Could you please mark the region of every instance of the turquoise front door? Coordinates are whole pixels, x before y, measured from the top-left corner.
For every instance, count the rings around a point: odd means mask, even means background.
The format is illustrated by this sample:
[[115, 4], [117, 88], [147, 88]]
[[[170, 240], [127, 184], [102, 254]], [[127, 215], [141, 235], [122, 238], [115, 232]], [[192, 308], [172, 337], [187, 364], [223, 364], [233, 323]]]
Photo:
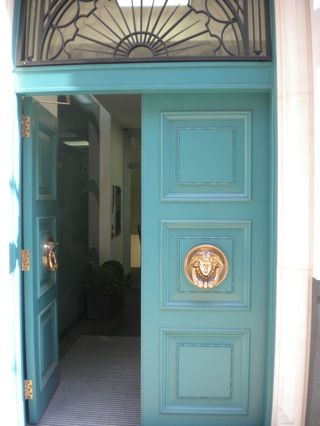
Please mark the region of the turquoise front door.
[[[268, 340], [269, 290], [272, 286], [270, 268], [270, 99], [268, 93], [229, 93], [204, 94], [147, 94], [143, 96], [142, 137], [143, 141], [142, 228], [142, 425], [147, 426], [177, 425], [186, 426], [263, 426], [267, 418], [267, 379], [270, 374], [268, 367]], [[195, 285], [186, 277], [185, 264], [188, 252], [200, 245], [213, 246], [225, 254], [229, 270], [224, 280], [218, 286], [213, 273], [210, 281], [207, 270], [197, 270], [198, 264], [194, 261], [190, 269], [199, 277]]]
[[44, 108], [30, 98], [25, 98], [23, 108], [24, 116], [31, 118], [31, 125], [30, 134], [23, 139], [23, 247], [30, 252], [30, 270], [24, 273], [25, 323], [25, 347], [26, 379], [33, 381], [33, 397], [28, 402], [28, 419], [31, 424], [37, 423], [49, 401], [58, 384], [58, 350], [57, 327], [57, 291], [56, 272], [48, 269], [55, 269], [55, 262], [52, 240], [56, 242], [56, 164], [57, 140], [57, 120]]

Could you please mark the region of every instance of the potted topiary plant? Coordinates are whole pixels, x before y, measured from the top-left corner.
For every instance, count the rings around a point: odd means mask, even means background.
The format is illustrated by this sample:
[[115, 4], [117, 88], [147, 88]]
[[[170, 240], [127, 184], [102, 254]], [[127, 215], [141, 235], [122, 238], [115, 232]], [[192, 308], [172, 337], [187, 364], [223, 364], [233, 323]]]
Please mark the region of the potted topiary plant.
[[120, 310], [123, 305], [124, 291], [125, 284], [124, 269], [121, 263], [115, 260], [108, 260], [90, 274], [84, 287], [87, 301], [87, 314], [89, 319], [110, 319]]

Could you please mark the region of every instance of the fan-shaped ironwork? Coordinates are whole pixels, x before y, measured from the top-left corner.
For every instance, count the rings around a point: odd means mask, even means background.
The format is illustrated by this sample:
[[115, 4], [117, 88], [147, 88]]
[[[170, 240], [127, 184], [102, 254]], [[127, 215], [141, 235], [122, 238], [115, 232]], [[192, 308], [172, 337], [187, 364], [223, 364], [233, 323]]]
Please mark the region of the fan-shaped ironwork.
[[177, 60], [250, 59], [269, 59], [268, 28], [268, 10], [266, 0], [28, 0], [25, 12], [25, 40], [22, 52], [22, 64], [57, 61], [98, 62]]

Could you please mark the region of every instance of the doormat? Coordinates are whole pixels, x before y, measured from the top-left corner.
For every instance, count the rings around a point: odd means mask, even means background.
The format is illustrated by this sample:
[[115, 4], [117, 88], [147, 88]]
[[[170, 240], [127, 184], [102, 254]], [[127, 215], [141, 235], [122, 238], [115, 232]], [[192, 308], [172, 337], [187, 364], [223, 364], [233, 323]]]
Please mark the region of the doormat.
[[83, 335], [76, 341], [74, 345], [66, 354], [60, 364], [60, 383], [38, 426], [131, 426], [140, 425], [140, 339], [136, 337], [125, 337], [91, 336]]

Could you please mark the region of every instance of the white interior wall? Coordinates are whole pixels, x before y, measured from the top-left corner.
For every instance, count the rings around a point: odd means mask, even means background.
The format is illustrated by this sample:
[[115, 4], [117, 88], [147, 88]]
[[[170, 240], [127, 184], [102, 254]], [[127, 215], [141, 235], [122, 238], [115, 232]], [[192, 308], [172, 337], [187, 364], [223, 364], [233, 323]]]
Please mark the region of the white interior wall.
[[58, 97], [56, 96], [33, 96], [34, 100], [40, 103], [46, 109], [55, 117], [57, 118], [58, 116], [58, 103], [57, 105]]
[[141, 225], [141, 135], [140, 137], [141, 129], [132, 128], [125, 131], [124, 150], [124, 203], [123, 207], [124, 221], [123, 246], [124, 252], [124, 263], [126, 271], [130, 272], [130, 268], [139, 268], [141, 265], [141, 246], [138, 234], [138, 225]]
[[[100, 134], [100, 144], [99, 159], [100, 163], [99, 178], [99, 190], [100, 194], [99, 213], [99, 240], [100, 264], [110, 259], [117, 260], [124, 264], [126, 273], [130, 272], [124, 263], [125, 257], [125, 250], [124, 245], [125, 241], [124, 226], [125, 210], [124, 195], [126, 188], [124, 174], [124, 160], [125, 156], [124, 145], [124, 135], [122, 127], [101, 104], [96, 98], [95, 101], [99, 106], [100, 110], [99, 128]], [[122, 191], [122, 201], [121, 234], [115, 238], [111, 238], [112, 222], [112, 189], [113, 185], [119, 186]]]
[[89, 195], [88, 199], [89, 209], [89, 222], [88, 226], [89, 236], [88, 240], [89, 246], [89, 250], [94, 248], [98, 251], [100, 246], [99, 209], [100, 200], [99, 202], [100, 170], [100, 146], [99, 135], [94, 125], [89, 120], [88, 127], [89, 150], [88, 153], [88, 164], [89, 168], [88, 173], [88, 191]]
[[139, 268], [141, 265], [141, 245], [138, 233], [138, 226], [141, 225], [141, 129], [133, 129], [130, 139], [130, 160], [129, 167], [131, 175], [131, 208], [130, 217], [131, 239], [131, 258], [130, 263], [132, 268]]
[[139, 268], [141, 265], [141, 246], [139, 237], [138, 232], [138, 226], [141, 225], [141, 172], [140, 168], [136, 169], [132, 169], [131, 172], [131, 268]]
[[303, 426], [305, 421], [309, 352], [310, 312], [310, 295], [312, 280], [313, 195], [313, 114], [312, 91], [312, 62], [309, 1], [293, 0], [275, 0], [276, 29], [278, 134], [278, 252], [275, 373], [273, 415], [272, 425], [282, 425]]
[[[117, 121], [111, 117], [111, 157], [112, 161], [111, 166], [111, 189], [113, 185], [119, 186], [123, 191], [123, 131], [121, 127]], [[121, 234], [111, 239], [111, 259], [120, 261], [123, 265], [123, 209], [122, 207], [121, 221]], [[123, 207], [123, 193], [122, 196], [122, 205]]]
[[99, 113], [100, 141], [100, 155], [99, 159], [100, 165], [100, 188], [99, 221], [99, 229], [100, 237], [99, 244], [100, 264], [111, 258], [111, 191], [112, 187], [110, 183], [111, 181], [111, 166], [112, 162], [111, 151], [111, 117], [107, 110], [100, 105]]
[[130, 137], [129, 130], [125, 130], [123, 134], [123, 200], [123, 263], [126, 275], [130, 272], [130, 260], [131, 250], [130, 246], [131, 230], [131, 223], [130, 219], [131, 213], [131, 172], [129, 168], [129, 164], [131, 156], [130, 141]]
[[138, 234], [138, 226], [141, 225], [141, 172], [140, 168], [138, 169], [131, 169], [131, 198], [132, 202], [131, 203], [132, 207], [131, 212], [131, 234]]

